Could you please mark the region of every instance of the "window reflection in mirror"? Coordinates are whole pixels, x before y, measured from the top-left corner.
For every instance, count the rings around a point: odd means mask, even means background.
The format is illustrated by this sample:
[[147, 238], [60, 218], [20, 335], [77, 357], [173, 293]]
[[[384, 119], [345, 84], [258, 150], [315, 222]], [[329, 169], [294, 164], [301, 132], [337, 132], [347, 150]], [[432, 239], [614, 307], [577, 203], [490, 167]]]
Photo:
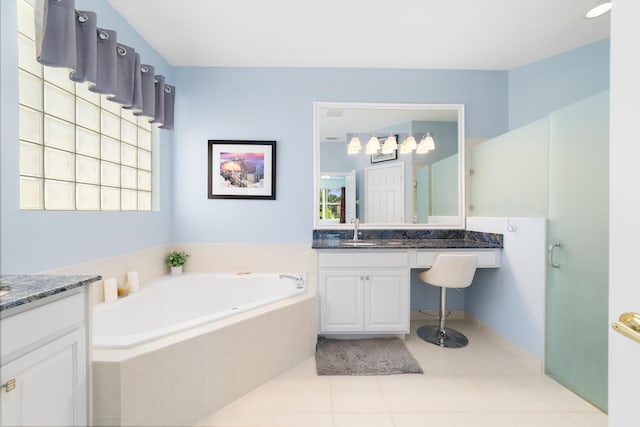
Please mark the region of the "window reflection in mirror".
[[318, 220], [320, 224], [343, 224], [348, 223], [356, 217], [355, 208], [355, 170], [348, 173], [325, 173], [320, 176], [319, 207], [319, 213]]
[[[464, 166], [463, 105], [316, 103], [314, 107], [315, 132], [314, 139], [316, 206], [315, 225], [321, 228], [338, 224], [349, 226], [353, 218], [358, 218], [363, 226], [398, 228], [463, 228]], [[408, 141], [412, 138], [416, 141], [411, 147]]]

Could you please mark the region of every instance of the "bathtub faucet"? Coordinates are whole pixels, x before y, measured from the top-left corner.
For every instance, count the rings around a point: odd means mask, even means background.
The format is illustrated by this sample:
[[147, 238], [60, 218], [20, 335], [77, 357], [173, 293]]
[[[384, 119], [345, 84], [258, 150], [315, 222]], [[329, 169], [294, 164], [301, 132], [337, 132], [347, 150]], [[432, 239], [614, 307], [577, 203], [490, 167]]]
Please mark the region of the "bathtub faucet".
[[302, 289], [304, 284], [304, 280], [302, 276], [301, 275], [297, 276], [285, 274], [279, 274], [279, 279], [287, 278], [290, 279], [295, 280], [297, 289]]

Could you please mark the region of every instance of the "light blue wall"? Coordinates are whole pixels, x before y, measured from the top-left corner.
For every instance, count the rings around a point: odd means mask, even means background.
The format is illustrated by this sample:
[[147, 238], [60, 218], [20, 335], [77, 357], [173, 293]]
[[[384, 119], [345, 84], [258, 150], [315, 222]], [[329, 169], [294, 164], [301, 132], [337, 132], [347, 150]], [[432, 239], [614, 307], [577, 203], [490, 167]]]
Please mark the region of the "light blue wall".
[[[487, 138], [499, 135], [507, 130], [507, 72], [501, 71], [390, 70], [350, 69], [240, 68], [177, 68], [176, 83], [178, 87], [174, 158], [174, 222], [176, 242], [207, 242], [310, 243], [313, 224], [313, 129], [313, 101], [432, 103], [465, 103], [467, 137]], [[277, 199], [273, 201], [207, 199], [207, 139], [277, 140]]]
[[[37, 272], [147, 248], [171, 242], [171, 168], [172, 132], [160, 131], [161, 171], [161, 208], [159, 212], [53, 212], [19, 211], [18, 160], [19, 156], [18, 133], [18, 95], [16, 5], [15, 0], [1, 0], [0, 4], [1, 34], [1, 70], [0, 91], [1, 95], [0, 194], [0, 255], [0, 272], [4, 274]], [[155, 65], [158, 73], [164, 73], [169, 83], [174, 81], [173, 70], [120, 16], [105, 0], [76, 0], [76, 8], [97, 11], [99, 26], [118, 31], [118, 41], [135, 47], [141, 54], [143, 61]]]
[[609, 38], [592, 44], [509, 71], [508, 75], [509, 121], [509, 129], [512, 130], [547, 116], [551, 112], [579, 101], [609, 88]]

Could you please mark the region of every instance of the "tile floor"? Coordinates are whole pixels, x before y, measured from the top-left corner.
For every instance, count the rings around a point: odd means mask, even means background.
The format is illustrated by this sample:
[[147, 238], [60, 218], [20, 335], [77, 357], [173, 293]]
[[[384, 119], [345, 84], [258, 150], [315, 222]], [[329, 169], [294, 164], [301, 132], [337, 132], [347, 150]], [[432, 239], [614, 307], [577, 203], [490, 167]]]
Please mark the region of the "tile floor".
[[470, 344], [462, 349], [443, 349], [418, 339], [414, 331], [422, 322], [412, 322], [412, 332], [405, 343], [423, 369], [425, 375], [357, 376], [317, 376], [315, 372], [315, 359], [311, 358], [199, 422], [196, 426], [227, 427], [235, 426], [268, 427], [411, 427], [415, 426], [462, 427], [504, 426], [533, 427], [607, 426], [607, 416], [587, 402], [540, 373], [539, 365], [523, 358], [508, 350], [492, 339], [491, 335], [468, 321], [451, 321], [447, 324], [460, 330], [470, 338]]

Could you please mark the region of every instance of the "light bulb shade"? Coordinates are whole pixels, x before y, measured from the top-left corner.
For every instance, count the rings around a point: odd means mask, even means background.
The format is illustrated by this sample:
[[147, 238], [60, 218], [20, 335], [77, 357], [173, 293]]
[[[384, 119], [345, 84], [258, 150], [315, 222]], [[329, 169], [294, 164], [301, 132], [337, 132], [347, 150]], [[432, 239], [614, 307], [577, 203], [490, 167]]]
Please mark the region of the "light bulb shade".
[[407, 154], [412, 152], [411, 146], [408, 144], [407, 143], [406, 139], [400, 146], [399, 150], [400, 154]]
[[359, 138], [357, 135], [353, 135], [348, 144], [347, 149], [347, 153], [350, 154], [356, 154], [360, 152], [361, 148], [361, 143]]
[[414, 135], [409, 134], [405, 140], [403, 145], [407, 146], [409, 150], [414, 150], [417, 148], [417, 144], [415, 138], [412, 136]]
[[374, 135], [372, 135], [369, 139], [365, 149], [365, 153], [368, 154], [374, 154], [380, 150], [380, 146], [378, 138]]
[[424, 144], [428, 150], [434, 150], [435, 148], [435, 143], [432, 135], [430, 131], [424, 135], [424, 136], [421, 141], [421, 144]]
[[396, 139], [395, 135], [390, 135], [390, 136], [386, 138], [382, 146], [381, 151], [382, 154], [390, 154], [395, 150], [398, 148], [397, 140]]
[[416, 151], [417, 154], [425, 154], [432, 150], [430, 149], [429, 149], [424, 139], [418, 144]]

